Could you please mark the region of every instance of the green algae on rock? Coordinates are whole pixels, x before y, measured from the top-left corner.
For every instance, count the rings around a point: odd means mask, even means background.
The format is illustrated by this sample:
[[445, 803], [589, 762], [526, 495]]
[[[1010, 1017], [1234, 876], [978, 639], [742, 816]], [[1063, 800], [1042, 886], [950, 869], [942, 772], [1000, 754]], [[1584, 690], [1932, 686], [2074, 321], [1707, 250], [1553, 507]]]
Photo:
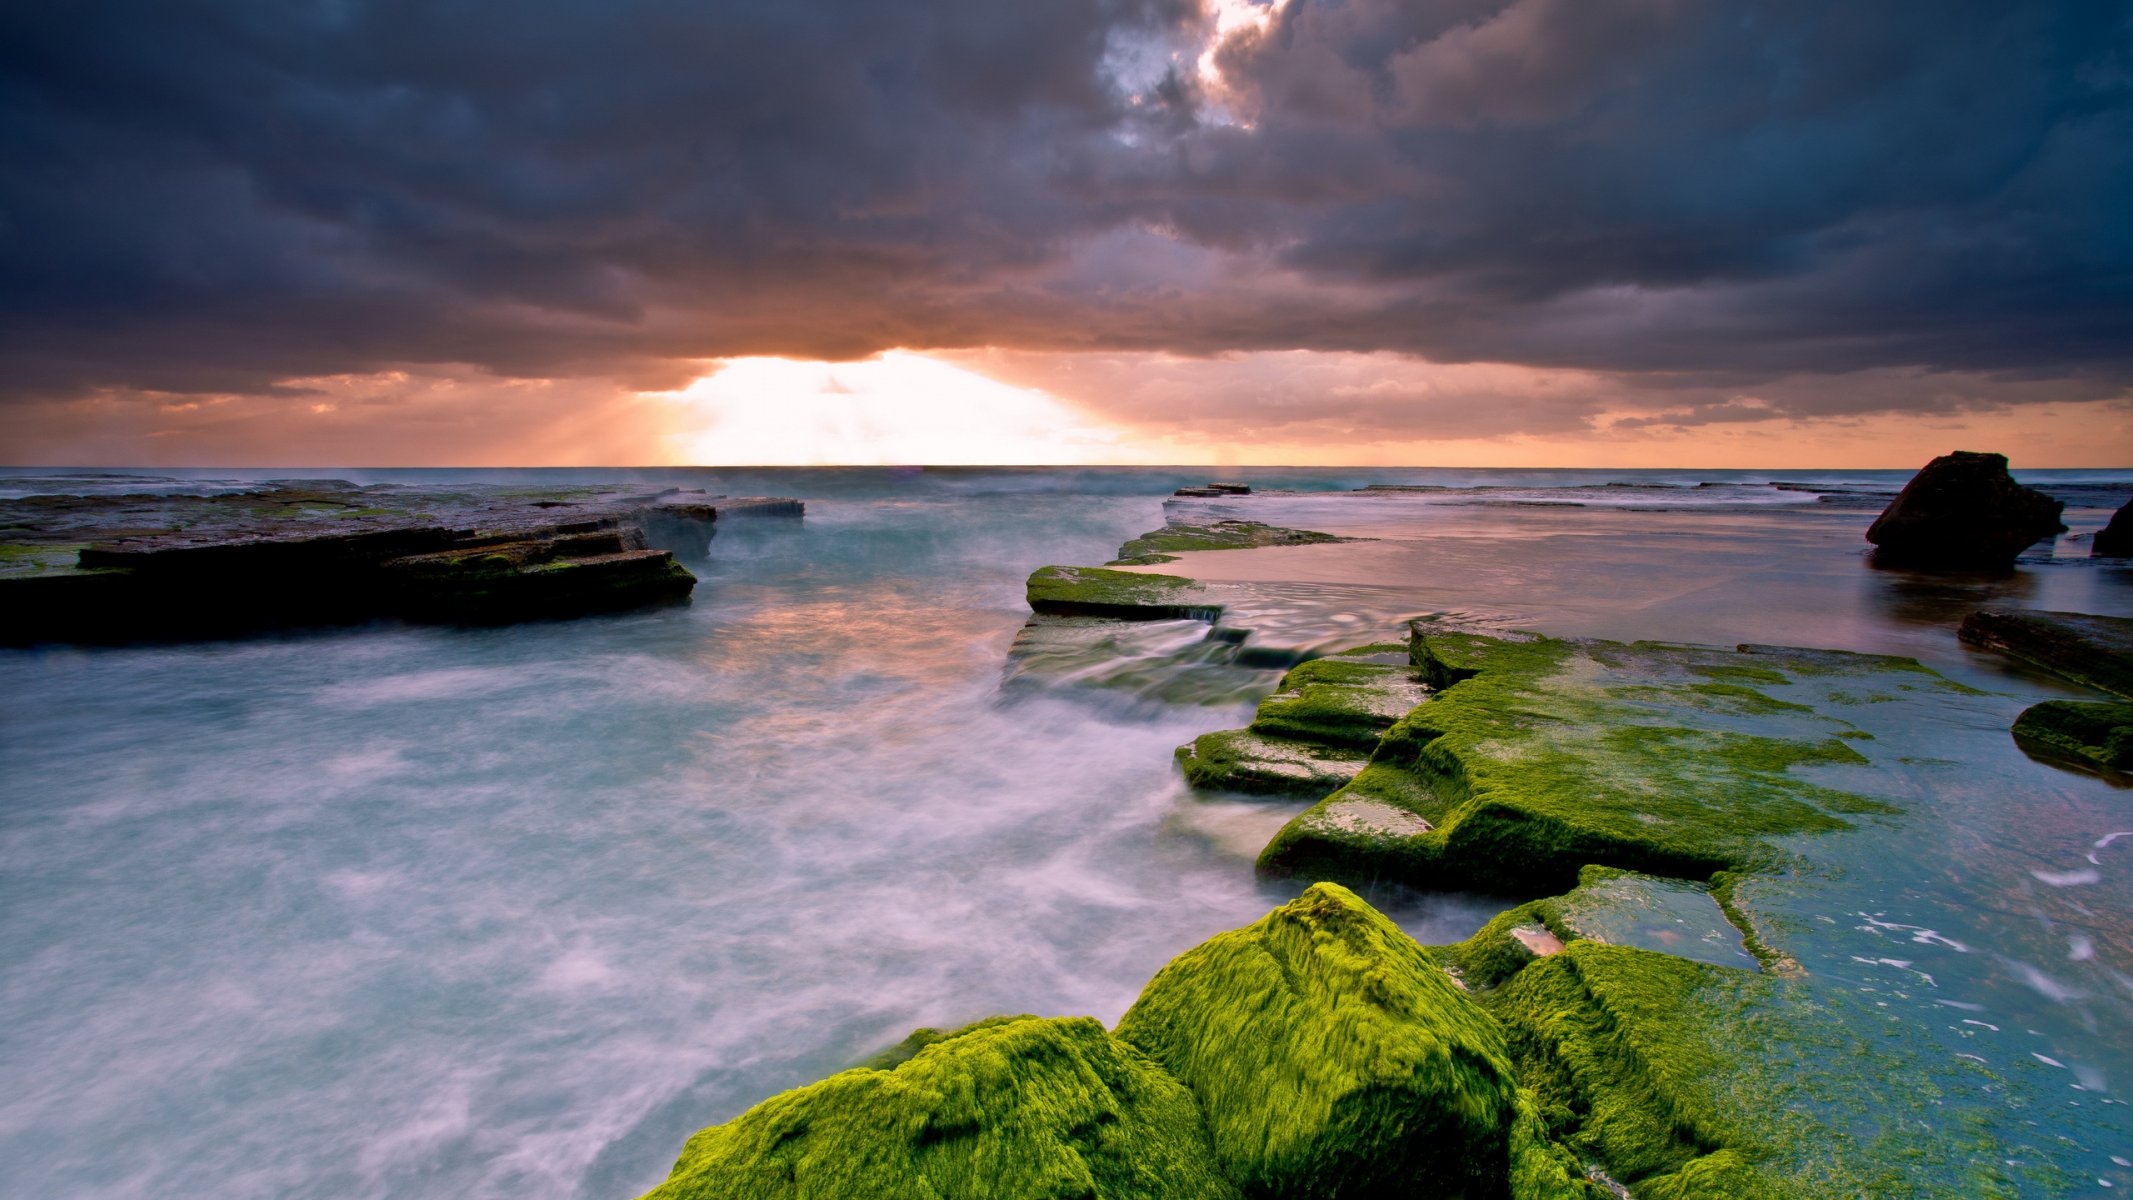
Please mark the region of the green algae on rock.
[[1223, 520], [1204, 524], [1172, 522], [1164, 528], [1146, 533], [1123, 544], [1112, 565], [1152, 565], [1176, 560], [1179, 553], [1347, 542], [1363, 540], [1306, 530], [1292, 529], [1243, 520]]
[[1966, 643], [1998, 651], [2020, 661], [2051, 671], [2069, 680], [2133, 700], [2133, 619], [2067, 612], [1986, 609], [1971, 613], [1959, 627], [1959, 635]]
[[1426, 693], [1413, 668], [1403, 662], [1384, 662], [1386, 646], [1359, 647], [1298, 665], [1285, 675], [1274, 693], [1262, 700], [1248, 729], [1211, 732], [1178, 749], [1175, 755], [1189, 783], [1204, 790], [1312, 796], [1321, 796], [1349, 782], [1363, 769], [1369, 753], [1392, 724], [1422, 701]]
[[[1856, 818], [1894, 810], [1806, 774], [1866, 765], [1853, 725], [1822, 710], [1943, 681], [1911, 660], [1828, 652], [1488, 636], [1417, 622], [1412, 651], [1417, 668], [1441, 691], [1392, 726], [1354, 780], [1290, 823], [1261, 854], [1261, 867], [1271, 873], [1397, 879], [1429, 887], [1466, 887], [1528, 896], [1566, 891], [1589, 862], [1690, 880], [1779, 860], [1775, 838], [1849, 828]], [[1736, 681], [1743, 666], [1824, 684], [1822, 707], [1769, 696]]]
[[1251, 927], [1218, 936], [1177, 958], [1156, 976], [1118, 1025], [1117, 1035], [1157, 1060], [1191, 1089], [1207, 1114], [1217, 1155], [1248, 1196], [1294, 1198], [1417, 1194], [1451, 1197], [1502, 1195], [1516, 1098], [1502, 1032], [1406, 934], [1341, 886], [1320, 883]]
[[645, 1200], [846, 1200], [860, 1196], [885, 1200], [1079, 1200], [1096, 1197], [1121, 1200], [1233, 1200], [1239, 1193], [1220, 1170], [1194, 1095], [1141, 1052], [1107, 1033], [1093, 1018], [1020, 1018], [980, 1026], [926, 1045], [889, 1070], [859, 1068], [771, 1098], [724, 1124], [692, 1136], [672, 1172]]
[[2047, 701], [2027, 708], [2014, 723], [2012, 732], [2017, 741], [2043, 750], [2052, 755], [2075, 758], [2099, 766], [2121, 771], [2133, 769], [2133, 702], [2103, 702]]
[[1092, 1018], [993, 1017], [953, 1031], [922, 1029], [861, 1067], [770, 1099], [690, 1138], [669, 1178], [645, 1200], [806, 1200], [850, 1197], [1099, 1200], [1361, 1200], [1418, 1194], [1453, 1200], [1601, 1200], [1573, 1153], [1551, 1133], [1551, 1112], [1512, 1079], [1512, 1053], [1501, 1026], [1400, 929], [1344, 888], [1322, 883], [1245, 929], [1219, 935], [1166, 965], [1110, 1035]]
[[1029, 577], [1026, 590], [1027, 601], [1034, 612], [1051, 615], [1101, 617], [1126, 620], [1192, 619], [1210, 621], [1220, 616], [1221, 606], [1206, 599], [1198, 585], [1182, 577], [1093, 568], [1055, 565], [1040, 568]]

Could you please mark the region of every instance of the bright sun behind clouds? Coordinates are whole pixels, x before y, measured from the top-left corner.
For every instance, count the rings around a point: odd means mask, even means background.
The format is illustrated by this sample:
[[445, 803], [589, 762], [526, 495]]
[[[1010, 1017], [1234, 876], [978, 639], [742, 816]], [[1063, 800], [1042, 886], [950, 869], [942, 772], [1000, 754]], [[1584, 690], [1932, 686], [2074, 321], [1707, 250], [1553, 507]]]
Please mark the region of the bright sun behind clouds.
[[732, 358], [682, 390], [661, 394], [684, 408], [672, 438], [675, 459], [684, 463], [747, 466], [846, 465], [1016, 465], [1131, 462], [1139, 459], [1117, 429], [1101, 425], [1043, 392], [1014, 386], [910, 351], [890, 351], [864, 361], [836, 363], [757, 357]]

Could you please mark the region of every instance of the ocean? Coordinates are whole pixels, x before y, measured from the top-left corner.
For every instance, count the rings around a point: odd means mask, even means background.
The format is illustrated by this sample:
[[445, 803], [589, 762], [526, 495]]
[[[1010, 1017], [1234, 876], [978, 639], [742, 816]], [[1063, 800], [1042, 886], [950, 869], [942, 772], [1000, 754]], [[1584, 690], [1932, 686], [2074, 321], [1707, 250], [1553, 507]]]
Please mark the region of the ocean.
[[[1909, 471], [826, 469], [6, 472], [0, 494], [214, 491], [281, 476], [392, 482], [606, 483], [803, 499], [805, 519], [726, 522], [689, 566], [702, 580], [688, 607], [476, 631], [387, 625], [184, 645], [0, 650], [0, 1196], [630, 1198], [662, 1179], [688, 1134], [929, 1026], [1001, 1012], [1117, 1018], [1169, 957], [1296, 895], [1301, 882], [1256, 880], [1251, 856], [1296, 805], [1195, 800], [1170, 755], [1197, 734], [1243, 724], [1281, 671], [1198, 651], [1205, 627], [1157, 622], [1119, 648], [1144, 669], [1093, 679], [1017, 671], [1011, 652], [1034, 567], [1107, 562], [1123, 541], [1178, 517], [1233, 516], [1375, 540], [1201, 555], [1159, 568], [1236, 585], [1254, 643], [1333, 648], [1390, 636], [1419, 614], [1562, 635], [1802, 645], [1908, 655], [1988, 697], [1965, 709], [1892, 714], [1886, 734], [1933, 762], [1890, 784], [1911, 797], [1903, 817], [1843, 835], [1842, 880], [1804, 898], [1799, 915], [1849, 932], [1807, 968], [1963, 1053], [2002, 1062], [2033, 1144], [2120, 1188], [2133, 1150], [2133, 800], [2121, 782], [2030, 761], [2005, 732], [2023, 705], [2078, 690], [1962, 647], [1954, 623], [1985, 603], [2133, 617], [2133, 568], [2088, 560], [2084, 537], [2133, 494], [2133, 471], [2017, 472], [2068, 501], [2069, 533], [2004, 576], [1933, 576], [1873, 569], [1860, 535]], [[1506, 905], [1502, 899], [1384, 889], [1372, 896], [1423, 942], [1462, 938]], [[1217, 476], [1256, 488], [1239, 500], [1169, 501], [1172, 489]]]

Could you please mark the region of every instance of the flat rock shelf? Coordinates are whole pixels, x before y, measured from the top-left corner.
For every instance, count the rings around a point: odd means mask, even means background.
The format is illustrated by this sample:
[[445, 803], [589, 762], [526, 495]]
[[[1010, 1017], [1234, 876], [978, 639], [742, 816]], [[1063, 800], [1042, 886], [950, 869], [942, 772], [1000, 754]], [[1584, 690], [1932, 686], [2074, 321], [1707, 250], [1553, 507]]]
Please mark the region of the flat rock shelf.
[[721, 518], [803, 515], [800, 501], [772, 498], [732, 498], [679, 489], [636, 495], [595, 487], [421, 489], [324, 481], [269, 481], [243, 491], [218, 495], [33, 496], [0, 502], [0, 593], [10, 617], [0, 631], [4, 644], [180, 640], [389, 619], [436, 623], [494, 624], [613, 611], [685, 600], [697, 581], [674, 557], [674, 549], [700, 553]]

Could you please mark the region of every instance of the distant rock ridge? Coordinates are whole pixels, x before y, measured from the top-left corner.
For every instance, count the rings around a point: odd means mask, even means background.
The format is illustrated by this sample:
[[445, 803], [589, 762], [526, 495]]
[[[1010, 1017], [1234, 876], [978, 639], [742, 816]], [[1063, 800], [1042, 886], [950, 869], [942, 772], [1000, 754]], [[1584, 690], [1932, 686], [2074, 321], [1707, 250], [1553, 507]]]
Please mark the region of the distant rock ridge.
[[696, 578], [674, 559], [673, 545], [699, 552], [717, 519], [742, 515], [799, 516], [803, 507], [794, 500], [710, 497], [697, 490], [630, 495], [594, 488], [489, 488], [440, 491], [279, 480], [244, 493], [210, 496], [37, 497], [0, 503], [0, 592], [11, 616], [0, 637], [7, 644], [193, 639], [390, 618], [431, 623], [494, 624], [613, 611], [687, 599]]

